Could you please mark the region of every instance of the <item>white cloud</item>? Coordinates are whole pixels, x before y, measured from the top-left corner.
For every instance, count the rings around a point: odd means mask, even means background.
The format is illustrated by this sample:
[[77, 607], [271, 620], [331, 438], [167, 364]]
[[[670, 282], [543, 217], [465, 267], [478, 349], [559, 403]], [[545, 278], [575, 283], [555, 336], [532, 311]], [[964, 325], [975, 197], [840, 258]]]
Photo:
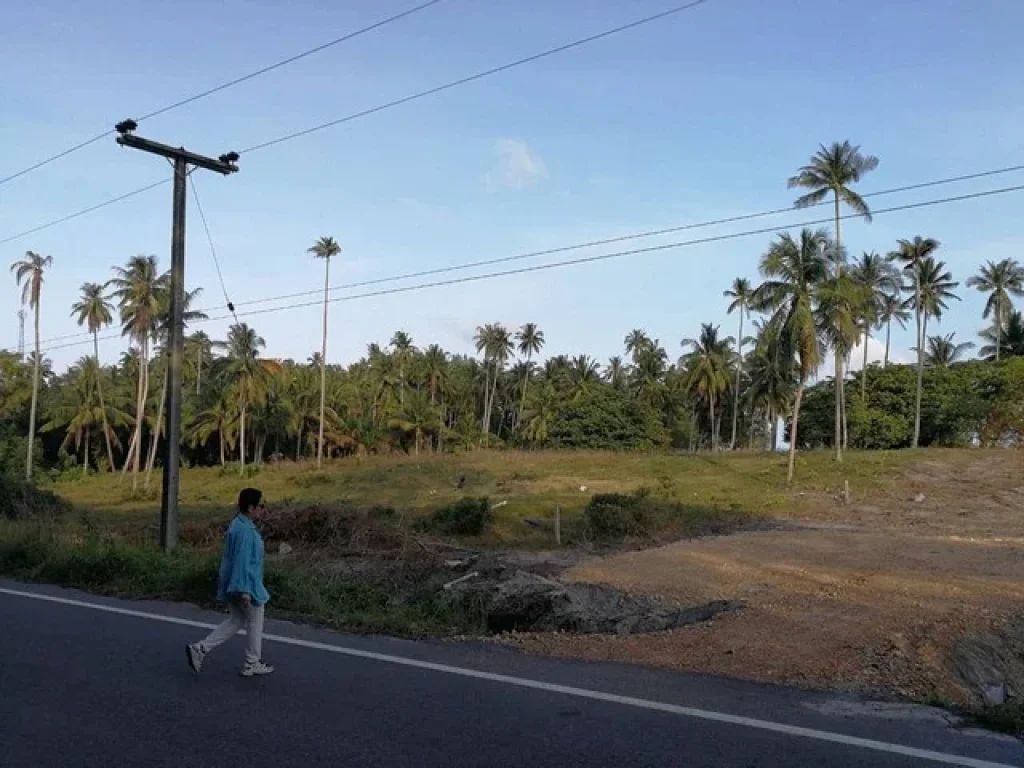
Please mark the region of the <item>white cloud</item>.
[[486, 175], [485, 180], [488, 190], [502, 188], [520, 190], [547, 178], [548, 172], [542, 158], [523, 141], [514, 139], [502, 138], [495, 143], [494, 151], [497, 159], [494, 166]]

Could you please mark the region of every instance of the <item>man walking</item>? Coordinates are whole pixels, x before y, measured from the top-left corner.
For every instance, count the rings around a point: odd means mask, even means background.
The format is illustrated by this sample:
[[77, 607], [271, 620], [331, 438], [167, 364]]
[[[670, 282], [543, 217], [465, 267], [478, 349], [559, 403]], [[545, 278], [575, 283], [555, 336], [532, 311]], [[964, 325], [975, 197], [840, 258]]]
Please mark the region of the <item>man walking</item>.
[[267, 675], [275, 669], [262, 661], [262, 637], [264, 618], [264, 607], [271, 597], [263, 584], [264, 543], [252, 519], [264, 509], [262, 491], [248, 487], [240, 492], [238, 500], [238, 512], [232, 521], [227, 532], [218, 578], [217, 603], [227, 603], [231, 615], [203, 640], [186, 646], [188, 662], [193, 672], [198, 675], [206, 655], [242, 629], [246, 630], [248, 640], [244, 665], [239, 673], [244, 677]]

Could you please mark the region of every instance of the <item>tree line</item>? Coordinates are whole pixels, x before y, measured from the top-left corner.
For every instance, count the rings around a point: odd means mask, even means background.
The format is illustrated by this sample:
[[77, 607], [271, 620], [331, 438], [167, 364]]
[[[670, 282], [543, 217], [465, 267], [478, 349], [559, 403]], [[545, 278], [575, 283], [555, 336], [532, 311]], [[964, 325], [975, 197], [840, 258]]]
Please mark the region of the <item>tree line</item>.
[[[955, 365], [975, 344], [956, 341], [955, 334], [929, 335], [960, 287], [939, 257], [940, 241], [920, 236], [899, 240], [890, 251], [851, 258], [840, 237], [843, 207], [870, 220], [870, 208], [852, 187], [879, 162], [848, 142], [824, 146], [788, 182], [802, 191], [797, 207], [832, 202], [834, 228], [778, 234], [759, 258], [760, 283], [738, 277], [724, 293], [729, 313], [738, 315], [738, 336], [723, 336], [714, 323], [704, 323], [696, 337], [681, 340], [682, 355], [673, 362], [668, 348], [639, 328], [624, 336], [624, 353], [602, 364], [587, 355], [554, 355], [539, 363], [547, 339], [533, 322], [512, 330], [496, 322], [479, 326], [475, 338], [476, 357], [449, 353], [434, 344], [420, 349], [406, 331], [397, 331], [386, 345], [370, 344], [364, 357], [347, 367], [327, 363], [330, 260], [342, 250], [333, 237], [320, 238], [308, 251], [325, 264], [321, 349], [304, 362], [265, 357], [265, 341], [245, 322], [232, 325], [225, 340], [212, 340], [200, 330], [187, 334], [185, 359], [184, 460], [197, 464], [258, 463], [271, 458], [322, 458], [368, 451], [439, 451], [483, 446], [719, 449], [759, 445], [774, 451], [781, 422], [790, 440], [789, 479], [799, 445], [801, 408], [808, 390], [828, 391], [833, 411], [831, 440], [816, 431], [814, 444], [830, 444], [839, 460], [850, 442], [850, 410], [866, 404], [873, 379], [889, 368], [891, 325], [915, 324], [913, 426], [905, 444], [922, 445], [922, 400], [926, 371]], [[11, 266], [26, 305], [34, 310], [35, 349], [26, 362], [7, 352], [0, 355], [0, 462], [10, 462], [17, 441], [28, 478], [40, 459], [34, 448], [40, 442], [45, 462], [131, 473], [133, 487], [149, 482], [158, 460], [166, 401], [169, 279], [153, 256], [133, 256], [104, 283], [85, 283], [70, 313], [93, 337], [93, 352], [56, 377], [40, 350], [39, 323], [45, 272], [53, 265], [51, 257], [29, 251]], [[1024, 355], [1024, 322], [1012, 301], [1024, 294], [1024, 268], [1013, 259], [987, 263], [965, 283], [986, 295], [980, 357], [993, 363]], [[101, 364], [97, 336], [116, 320], [131, 346], [115, 364]], [[872, 335], [885, 333], [882, 364], [868, 366], [867, 343]], [[829, 352], [835, 363], [828, 387], [813, 382]], [[206, 317], [191, 307], [201, 290], [186, 294], [186, 326]], [[850, 377], [851, 354], [861, 346], [861, 373]], [[747, 321], [752, 320], [753, 336], [744, 336]], [[860, 388], [851, 399], [847, 384]]]

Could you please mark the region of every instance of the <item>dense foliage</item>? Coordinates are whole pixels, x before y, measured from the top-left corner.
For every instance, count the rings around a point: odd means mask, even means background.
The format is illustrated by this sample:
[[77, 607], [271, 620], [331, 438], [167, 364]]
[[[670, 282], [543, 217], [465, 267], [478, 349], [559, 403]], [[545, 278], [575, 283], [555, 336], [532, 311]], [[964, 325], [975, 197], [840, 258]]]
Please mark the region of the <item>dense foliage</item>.
[[[941, 367], [926, 367], [923, 376], [920, 444], [924, 446], [1017, 445], [1024, 443], [1024, 358], [1011, 358], [999, 363], [972, 361]], [[854, 397], [847, 412], [850, 446], [872, 449], [906, 448], [911, 443], [914, 421], [915, 372], [912, 366], [902, 366], [868, 368], [866, 403]], [[832, 381], [809, 388], [804, 398], [799, 437], [801, 447], [830, 446], [832, 441], [832, 409], [835, 395]]]

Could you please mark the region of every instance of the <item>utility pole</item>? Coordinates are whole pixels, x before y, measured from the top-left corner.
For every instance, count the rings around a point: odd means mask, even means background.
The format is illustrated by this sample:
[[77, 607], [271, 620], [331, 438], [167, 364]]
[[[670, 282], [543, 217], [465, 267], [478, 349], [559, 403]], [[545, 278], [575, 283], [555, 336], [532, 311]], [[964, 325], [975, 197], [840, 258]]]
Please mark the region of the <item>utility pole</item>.
[[18, 354], [19, 358], [24, 359], [25, 355], [25, 327], [26, 311], [23, 309], [19, 309], [17, 314], [19, 321]]
[[126, 120], [116, 125], [118, 144], [158, 155], [173, 161], [174, 171], [171, 256], [169, 365], [168, 372], [169, 378], [162, 485], [160, 529], [160, 544], [166, 550], [173, 549], [177, 541], [178, 499], [180, 472], [180, 460], [182, 388], [182, 366], [184, 343], [183, 307], [184, 302], [186, 185], [190, 165], [226, 175], [237, 171], [238, 153], [231, 152], [214, 159], [133, 135], [138, 123], [132, 120]]

